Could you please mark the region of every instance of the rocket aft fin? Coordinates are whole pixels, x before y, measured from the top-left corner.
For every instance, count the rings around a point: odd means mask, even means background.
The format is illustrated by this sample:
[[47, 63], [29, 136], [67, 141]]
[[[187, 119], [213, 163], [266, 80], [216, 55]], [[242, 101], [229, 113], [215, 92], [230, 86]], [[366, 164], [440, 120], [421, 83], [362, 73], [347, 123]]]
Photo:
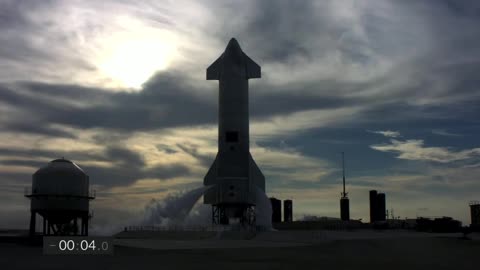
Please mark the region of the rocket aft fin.
[[[218, 153], [213, 163], [204, 178], [204, 186], [208, 186], [218, 184], [217, 181], [217, 167]], [[204, 194], [204, 203], [207, 204], [212, 204], [215, 202], [217, 189], [215, 188], [209, 188]]]
[[253, 159], [253, 158], [249, 152], [249, 160], [250, 180], [251, 178], [250, 183], [256, 186], [262, 190], [263, 191], [265, 191], [265, 178], [263, 174]]
[[217, 167], [218, 153], [214, 161], [204, 178], [204, 186], [208, 186], [212, 185], [217, 184]]

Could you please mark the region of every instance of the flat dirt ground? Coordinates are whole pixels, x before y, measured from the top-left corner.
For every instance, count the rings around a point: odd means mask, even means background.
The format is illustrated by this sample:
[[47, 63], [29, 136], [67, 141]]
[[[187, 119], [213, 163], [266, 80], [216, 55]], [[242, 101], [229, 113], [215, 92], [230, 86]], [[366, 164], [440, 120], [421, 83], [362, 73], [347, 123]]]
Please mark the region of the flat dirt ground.
[[338, 240], [320, 243], [309, 246], [275, 247], [224, 248], [161, 250], [115, 246], [115, 255], [111, 256], [66, 255], [62, 256], [42, 255], [42, 248], [9, 243], [0, 243], [0, 269], [4, 270], [17, 269], [80, 269], [84, 270], [105, 269], [207, 269], [263, 269], [384, 269], [451, 269], [455, 270], [468, 269], [480, 269], [479, 263], [480, 255], [480, 240], [464, 240], [457, 238], [428, 237], [430, 238]]

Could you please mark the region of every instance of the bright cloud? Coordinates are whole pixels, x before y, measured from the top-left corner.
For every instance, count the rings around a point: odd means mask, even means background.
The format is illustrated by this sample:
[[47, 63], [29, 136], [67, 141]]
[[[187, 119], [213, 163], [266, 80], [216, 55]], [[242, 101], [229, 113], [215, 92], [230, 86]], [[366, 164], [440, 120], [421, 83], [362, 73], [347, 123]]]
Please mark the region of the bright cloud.
[[435, 129], [431, 131], [433, 132], [432, 133], [436, 135], [445, 136], [456, 137], [460, 137], [463, 135], [447, 131], [444, 129]]
[[390, 137], [394, 138], [402, 136], [400, 134], [400, 132], [396, 131], [387, 130], [385, 131], [369, 131], [367, 132], [373, 133], [380, 134], [386, 137]]
[[369, 146], [373, 149], [384, 152], [392, 152], [398, 154], [397, 158], [401, 159], [414, 160], [433, 161], [443, 163], [466, 160], [480, 156], [480, 148], [456, 151], [446, 147], [426, 147], [423, 140], [409, 140], [401, 141], [392, 139], [389, 144], [379, 144]]

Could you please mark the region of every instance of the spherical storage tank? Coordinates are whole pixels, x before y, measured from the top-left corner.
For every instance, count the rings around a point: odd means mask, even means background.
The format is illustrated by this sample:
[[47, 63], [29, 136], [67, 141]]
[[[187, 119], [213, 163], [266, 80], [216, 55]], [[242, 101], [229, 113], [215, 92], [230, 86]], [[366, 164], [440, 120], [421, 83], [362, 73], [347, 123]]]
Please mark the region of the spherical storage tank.
[[94, 199], [89, 194], [89, 176], [78, 166], [73, 162], [64, 158], [51, 161], [46, 166], [41, 168], [34, 173], [32, 179], [32, 186], [31, 193], [27, 195], [31, 200], [31, 210], [32, 214], [31, 229], [35, 227], [35, 214], [37, 213], [44, 218], [44, 234], [50, 234], [50, 228], [56, 234], [74, 234], [76, 230], [78, 233], [77, 219], [81, 217], [82, 223], [81, 234], [88, 234], [88, 229], [83, 226], [88, 226], [89, 210], [89, 200]]

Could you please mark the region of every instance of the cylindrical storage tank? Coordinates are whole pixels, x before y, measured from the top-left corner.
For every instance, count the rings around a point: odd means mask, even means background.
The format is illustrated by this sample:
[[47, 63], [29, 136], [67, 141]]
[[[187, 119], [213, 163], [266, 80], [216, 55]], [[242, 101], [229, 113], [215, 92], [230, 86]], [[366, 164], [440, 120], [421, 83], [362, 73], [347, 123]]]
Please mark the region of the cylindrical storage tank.
[[270, 198], [270, 200], [272, 208], [272, 223], [280, 223], [281, 221], [281, 200], [274, 198]]
[[342, 197], [340, 201], [341, 216], [341, 220], [346, 221], [347, 221], [350, 219], [349, 210], [349, 199], [346, 197]]
[[293, 220], [293, 204], [292, 200], [284, 200], [284, 205], [283, 203], [284, 211], [284, 222], [292, 222]]
[[376, 201], [377, 201], [377, 220], [380, 221], [385, 221], [386, 219], [386, 198], [385, 193], [378, 193]]
[[37, 212], [43, 216], [47, 215], [52, 216], [48, 213], [61, 211], [66, 214], [60, 215], [55, 215], [55, 222], [61, 223], [63, 218], [66, 223], [70, 218], [68, 212], [89, 212], [89, 176], [79, 167], [71, 161], [64, 159], [57, 159], [48, 163], [47, 166], [41, 168], [34, 173], [32, 179], [31, 210]]
[[370, 211], [370, 222], [373, 223], [378, 219], [376, 219], [377, 215], [377, 205], [376, 201], [377, 197], [377, 191], [375, 190], [370, 190], [369, 193]]
[[32, 177], [32, 186], [31, 191], [24, 195], [31, 200], [30, 237], [36, 236], [36, 215], [39, 214], [43, 219], [43, 226], [42, 235], [88, 235], [88, 226], [90, 217], [89, 210], [89, 200], [94, 199], [89, 193], [89, 177], [81, 168], [71, 161], [62, 158], [51, 161], [46, 166], [41, 168], [34, 173]]

